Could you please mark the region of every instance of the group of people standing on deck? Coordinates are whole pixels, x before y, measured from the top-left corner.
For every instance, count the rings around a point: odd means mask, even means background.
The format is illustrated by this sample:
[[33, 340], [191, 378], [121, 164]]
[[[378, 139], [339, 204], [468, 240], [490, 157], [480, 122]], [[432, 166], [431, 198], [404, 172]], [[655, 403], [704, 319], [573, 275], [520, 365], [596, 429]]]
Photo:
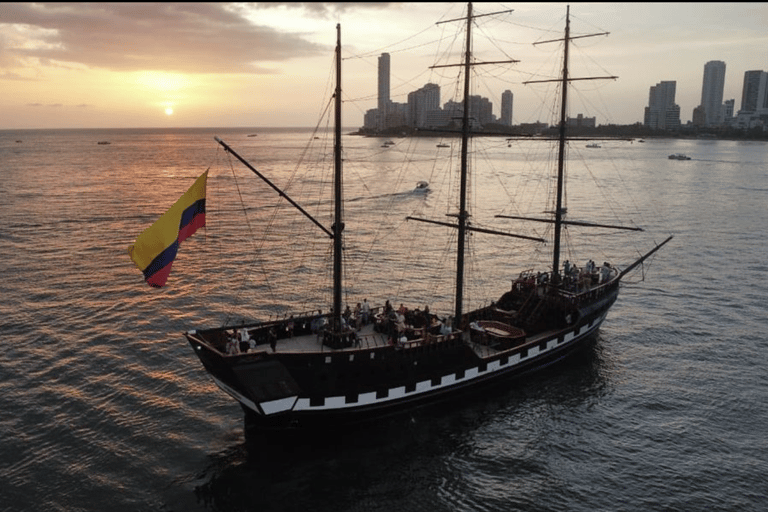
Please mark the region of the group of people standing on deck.
[[408, 340], [407, 332], [415, 333], [420, 331], [422, 337], [426, 336], [427, 330], [434, 325], [436, 318], [430, 313], [428, 305], [424, 307], [424, 310], [416, 309], [410, 310], [401, 303], [399, 308], [396, 311], [392, 306], [389, 300], [387, 300], [384, 307], [382, 314], [377, 318], [374, 330], [381, 333], [386, 334], [392, 343], [400, 343]]
[[370, 323], [371, 309], [366, 297], [361, 304], [358, 302], [352, 311], [348, 305], [342, 315], [342, 328], [353, 328], [358, 330]]
[[571, 264], [569, 260], [564, 261], [563, 278], [565, 284], [575, 286], [582, 282], [582, 279], [587, 279], [589, 284], [594, 283], [605, 283], [610, 277], [612, 267], [608, 262], [604, 262], [602, 266], [598, 269], [594, 261], [590, 259], [586, 264], [583, 270], [576, 266]]
[[[243, 327], [242, 328], [233, 330], [232, 334], [228, 336], [226, 347], [226, 353], [229, 355], [244, 354], [252, 350], [257, 350], [257, 345], [265, 340], [252, 336], [247, 328]], [[271, 326], [264, 334], [273, 352], [276, 351], [277, 340], [278, 336], [275, 326]], [[292, 334], [294, 326], [292, 315], [289, 320], [284, 326], [287, 332]]]
[[[421, 331], [425, 336], [427, 329], [438, 323], [436, 317], [430, 313], [428, 305], [424, 307], [423, 311], [418, 308], [409, 311], [402, 303], [396, 311], [388, 299], [383, 308], [383, 314], [373, 317], [370, 303], [365, 299], [356, 305], [353, 311], [348, 305], [341, 316], [343, 330], [352, 329], [356, 331], [375, 321], [374, 329], [378, 332], [385, 333], [394, 342], [400, 342], [406, 335], [406, 331]], [[257, 329], [238, 328], [227, 333], [226, 346], [226, 353], [230, 355], [244, 354], [257, 349], [258, 345], [269, 343], [272, 351], [276, 351], [278, 339], [287, 338], [294, 336], [294, 317], [292, 316], [283, 323]], [[315, 334], [319, 337], [325, 332], [329, 324], [328, 316], [318, 311], [317, 316], [300, 324], [297, 328], [300, 334], [306, 330]]]

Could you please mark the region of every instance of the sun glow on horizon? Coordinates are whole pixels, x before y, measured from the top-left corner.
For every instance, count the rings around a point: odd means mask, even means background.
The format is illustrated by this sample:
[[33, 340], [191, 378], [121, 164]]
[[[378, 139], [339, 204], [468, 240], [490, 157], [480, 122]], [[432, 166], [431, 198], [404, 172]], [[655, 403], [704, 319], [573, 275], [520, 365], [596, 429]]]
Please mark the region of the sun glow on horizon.
[[173, 114], [174, 111], [173, 110], [171, 107], [167, 107], [165, 110], [165, 114], [169, 116]]

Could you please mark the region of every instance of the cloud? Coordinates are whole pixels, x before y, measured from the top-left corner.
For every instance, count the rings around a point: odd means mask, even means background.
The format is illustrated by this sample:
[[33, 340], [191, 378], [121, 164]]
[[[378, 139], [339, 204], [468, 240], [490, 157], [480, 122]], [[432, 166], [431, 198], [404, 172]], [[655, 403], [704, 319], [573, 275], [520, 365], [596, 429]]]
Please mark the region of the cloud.
[[[267, 72], [271, 65], [293, 59], [327, 54], [328, 48], [310, 41], [307, 34], [288, 33], [249, 20], [244, 9], [229, 4], [211, 3], [4, 3], [1, 25], [26, 28], [28, 41], [18, 44], [18, 29], [13, 43], [7, 38], [0, 38], [0, 51], [7, 61], [9, 55], [15, 56], [17, 63], [26, 58], [72, 63], [118, 71], [159, 70], [171, 72], [224, 73]], [[355, 7], [382, 8], [387, 4], [339, 4], [282, 4], [282, 8], [306, 12], [316, 17], [326, 17]], [[255, 4], [255, 12], [265, 8], [275, 8], [276, 4]]]
[[8, 71], [6, 72], [0, 73], [0, 80], [6, 80], [27, 81], [38, 81], [39, 79], [27, 77], [21, 75], [17, 73]]
[[[56, 108], [63, 108], [68, 106], [61, 103], [45, 104], [37, 102], [35, 103], [29, 103], [25, 105], [28, 107], [32, 107], [37, 108], [41, 107]], [[79, 108], [92, 108], [94, 105], [84, 104], [79, 104], [73, 106]]]

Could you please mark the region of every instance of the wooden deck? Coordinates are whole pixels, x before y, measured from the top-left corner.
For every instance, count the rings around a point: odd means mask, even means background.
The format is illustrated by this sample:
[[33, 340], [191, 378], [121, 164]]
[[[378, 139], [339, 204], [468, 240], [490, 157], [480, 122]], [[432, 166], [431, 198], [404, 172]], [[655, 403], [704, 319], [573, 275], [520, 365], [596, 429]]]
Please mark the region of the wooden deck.
[[[385, 334], [375, 332], [372, 323], [363, 327], [357, 332], [357, 336], [360, 342], [359, 346], [355, 346], [342, 348], [333, 348], [323, 345], [321, 336], [315, 334], [311, 334], [277, 339], [275, 351], [280, 352], [336, 352], [353, 351], [378, 347], [389, 345], [389, 341]], [[272, 350], [268, 344], [260, 344], [255, 347], [250, 349], [246, 352], [241, 352], [232, 355], [261, 352], [267, 351], [271, 352]]]

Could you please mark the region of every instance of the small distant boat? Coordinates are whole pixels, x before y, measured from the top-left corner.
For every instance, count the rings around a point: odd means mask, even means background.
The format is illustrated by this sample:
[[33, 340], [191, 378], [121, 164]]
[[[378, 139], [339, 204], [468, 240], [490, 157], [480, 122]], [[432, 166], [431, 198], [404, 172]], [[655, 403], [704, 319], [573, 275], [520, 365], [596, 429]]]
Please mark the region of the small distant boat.
[[257, 134], [251, 134], [247, 135], [247, 137], [255, 137], [259, 135]]
[[641, 139], [637, 141], [640, 143], [644, 143], [646, 141], [642, 139]]
[[675, 154], [669, 155], [668, 159], [679, 160], [691, 160], [691, 157], [688, 156], [682, 153], [677, 153]]
[[384, 142], [381, 147], [389, 147], [395, 145], [395, 142], [390, 140], [388, 140]]
[[22, 143], [22, 140], [17, 140], [14, 142], [18, 143]]
[[414, 190], [415, 193], [425, 193], [429, 191], [429, 185], [427, 181], [418, 181]]
[[112, 143], [108, 141], [107, 141], [100, 141], [96, 144], [101, 145], [108, 145]]
[[585, 146], [588, 148], [600, 148], [602, 147], [598, 144], [594, 143], [593, 144], [589, 144]]
[[440, 143], [435, 147], [441, 148], [445, 148], [450, 147], [450, 145], [445, 143]]

